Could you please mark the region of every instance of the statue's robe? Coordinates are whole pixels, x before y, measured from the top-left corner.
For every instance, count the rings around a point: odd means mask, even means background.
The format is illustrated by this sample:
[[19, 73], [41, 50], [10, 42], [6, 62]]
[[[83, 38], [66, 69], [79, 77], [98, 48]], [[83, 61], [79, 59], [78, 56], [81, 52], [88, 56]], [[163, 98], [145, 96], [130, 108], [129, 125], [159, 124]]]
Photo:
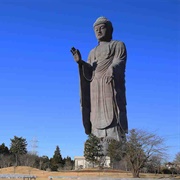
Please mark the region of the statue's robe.
[[[83, 120], [84, 125], [86, 134], [92, 133], [97, 136], [100, 137], [108, 136], [108, 132], [112, 135], [109, 129], [113, 129], [113, 132], [118, 133], [118, 135], [127, 133], [128, 131], [127, 115], [126, 108], [125, 83], [125, 71], [127, 55], [126, 50], [124, 43], [117, 41], [111, 41], [102, 44], [92, 49], [89, 55], [87, 63], [83, 61], [79, 66], [80, 77], [81, 83], [81, 100]], [[113, 78], [111, 82], [107, 84], [107, 80], [110, 69], [112, 69], [113, 73]], [[114, 139], [119, 140], [118, 137]]]

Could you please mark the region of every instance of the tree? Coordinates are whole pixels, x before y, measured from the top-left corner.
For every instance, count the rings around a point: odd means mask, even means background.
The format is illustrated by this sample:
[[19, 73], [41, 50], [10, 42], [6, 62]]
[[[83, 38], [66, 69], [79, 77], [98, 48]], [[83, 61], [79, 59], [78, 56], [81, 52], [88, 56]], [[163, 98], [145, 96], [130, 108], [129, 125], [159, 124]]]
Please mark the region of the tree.
[[166, 147], [164, 145], [164, 140], [160, 137], [153, 133], [137, 129], [132, 129], [127, 137], [126, 148], [126, 158], [128, 162], [129, 162], [131, 166], [131, 170], [133, 175], [133, 177], [139, 177], [140, 170], [144, 167], [145, 163], [147, 163], [150, 159], [152, 156], [156, 156], [160, 157], [161, 156], [163, 157], [165, 154]]
[[56, 171], [59, 169], [57, 168], [62, 168], [64, 163], [63, 162], [62, 156], [61, 155], [59, 146], [56, 146], [56, 150], [54, 152], [53, 158], [50, 159], [50, 163], [51, 165], [50, 166], [52, 171]]
[[72, 170], [74, 165], [74, 161], [72, 160], [71, 159], [68, 155], [65, 159], [64, 157], [64, 163], [65, 161], [64, 166], [64, 170]]
[[92, 134], [91, 133], [88, 137], [88, 138], [85, 143], [84, 150], [84, 156], [86, 160], [87, 161], [93, 164], [93, 168], [96, 163], [99, 167], [104, 164], [102, 164], [103, 151], [102, 147], [103, 148], [100, 142], [100, 139], [94, 135]]
[[22, 155], [27, 154], [27, 142], [25, 138], [14, 136], [14, 139], [9, 139], [11, 140], [10, 151], [15, 157], [16, 165], [17, 167], [19, 164], [19, 156]]
[[146, 162], [145, 167], [148, 173], [160, 173], [161, 166], [162, 160], [164, 158], [160, 157], [162, 156], [152, 155], [149, 159], [147, 163]]
[[124, 148], [125, 144], [121, 141], [112, 140], [109, 145], [108, 148], [108, 156], [110, 157], [111, 163], [112, 168], [114, 168], [117, 163], [119, 164], [122, 159], [124, 158], [125, 154]]
[[19, 158], [21, 166], [22, 165], [27, 166], [34, 167], [34, 166], [36, 162], [36, 159], [39, 157], [37, 155], [30, 153], [26, 153], [28, 154], [21, 155]]
[[5, 146], [5, 143], [2, 143], [0, 146], [0, 155], [6, 155], [10, 154], [9, 150], [7, 146]]
[[178, 152], [175, 156], [174, 163], [180, 163], [180, 152]]
[[177, 173], [180, 174], [180, 165], [179, 167], [180, 163], [180, 152], [179, 152], [175, 155], [174, 164], [176, 165]]
[[0, 167], [2, 168], [8, 166], [10, 164], [8, 156], [10, 156], [10, 153], [8, 147], [5, 146], [5, 143], [2, 143], [0, 146]]
[[50, 168], [50, 161], [48, 157], [49, 156], [45, 156], [45, 155], [41, 157], [40, 156], [37, 160], [36, 158], [36, 165], [38, 166], [39, 164], [39, 169], [44, 170], [48, 170], [46, 169]]

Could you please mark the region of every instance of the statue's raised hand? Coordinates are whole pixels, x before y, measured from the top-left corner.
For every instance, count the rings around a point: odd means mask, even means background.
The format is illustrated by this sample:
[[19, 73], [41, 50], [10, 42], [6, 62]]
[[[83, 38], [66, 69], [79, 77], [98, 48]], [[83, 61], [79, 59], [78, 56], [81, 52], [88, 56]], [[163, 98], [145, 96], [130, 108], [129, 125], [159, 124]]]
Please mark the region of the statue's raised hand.
[[73, 55], [74, 59], [77, 63], [80, 63], [82, 59], [81, 56], [81, 54], [79, 50], [74, 48], [73, 46], [71, 49], [72, 50], [70, 50]]

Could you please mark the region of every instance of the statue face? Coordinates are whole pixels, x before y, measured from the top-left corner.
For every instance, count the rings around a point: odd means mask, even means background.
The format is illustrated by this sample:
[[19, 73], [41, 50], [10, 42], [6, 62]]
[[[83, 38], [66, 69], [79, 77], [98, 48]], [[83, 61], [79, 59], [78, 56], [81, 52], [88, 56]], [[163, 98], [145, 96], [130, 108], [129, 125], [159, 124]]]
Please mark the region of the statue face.
[[98, 41], [106, 41], [106, 40], [108, 37], [107, 29], [106, 24], [100, 24], [96, 26], [95, 25], [94, 29], [96, 37]]

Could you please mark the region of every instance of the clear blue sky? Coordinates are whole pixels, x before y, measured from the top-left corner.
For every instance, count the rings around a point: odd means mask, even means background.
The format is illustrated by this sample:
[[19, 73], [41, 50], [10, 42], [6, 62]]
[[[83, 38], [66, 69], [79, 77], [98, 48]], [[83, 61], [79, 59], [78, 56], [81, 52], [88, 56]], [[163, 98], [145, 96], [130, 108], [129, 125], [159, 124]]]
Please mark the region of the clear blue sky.
[[168, 145], [169, 160], [173, 160], [175, 154], [180, 151], [180, 70], [179, 66], [180, 54], [180, 33], [180, 0], [80, 0], [0, 0], [0, 144], [4, 142], [9, 147], [11, 138], [15, 135], [25, 137], [29, 145], [27, 150], [31, 150], [31, 141], [35, 136], [38, 141], [38, 155], [44, 155], [53, 156], [56, 145], [59, 145], [63, 157], [69, 156], [73, 157], [83, 155], [83, 149], [84, 143], [87, 138], [82, 125], [79, 95], [79, 81], [77, 65], [74, 61], [69, 49], [73, 46], [80, 49], [80, 50], [85, 61], [90, 50], [97, 45], [92, 26], [95, 20], [100, 16], [105, 16], [112, 21], [114, 28], [113, 40], [122, 40], [127, 45], [128, 57], [126, 73], [126, 79], [129, 129], [138, 128], [154, 132], [165, 138], [167, 147]]

